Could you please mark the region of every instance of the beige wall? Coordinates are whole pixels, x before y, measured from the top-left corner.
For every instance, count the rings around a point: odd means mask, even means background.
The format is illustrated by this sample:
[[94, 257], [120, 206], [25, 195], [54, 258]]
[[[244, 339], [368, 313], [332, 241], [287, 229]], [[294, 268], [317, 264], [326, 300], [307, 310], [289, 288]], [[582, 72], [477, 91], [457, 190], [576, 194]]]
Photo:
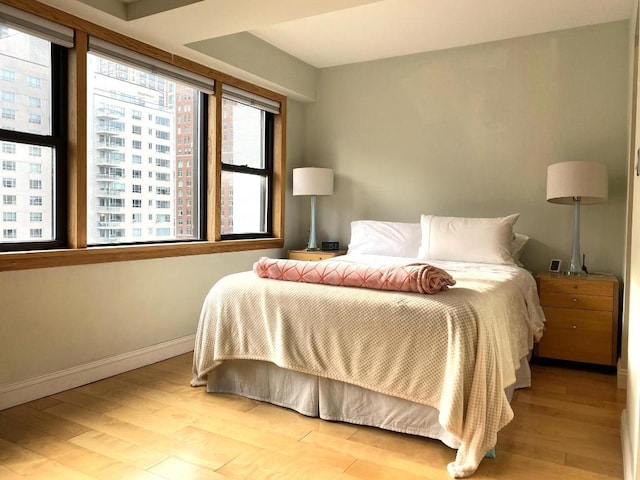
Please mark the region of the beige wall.
[[194, 334], [203, 300], [212, 284], [224, 274], [249, 269], [259, 255], [271, 252], [249, 252], [76, 266], [0, 273], [0, 304], [2, 308], [0, 330], [0, 386], [69, 368]]
[[610, 194], [608, 203], [582, 208], [582, 247], [591, 270], [622, 273], [625, 219], [627, 147], [628, 21], [460, 48], [324, 69], [320, 70], [318, 101], [306, 107], [305, 145], [307, 165], [333, 167], [336, 174], [336, 193], [331, 197], [321, 197], [318, 202], [318, 239], [337, 238], [346, 245], [349, 238], [349, 222], [358, 218], [417, 222], [421, 213], [462, 216], [500, 216], [520, 211], [517, 230], [533, 237], [524, 255], [525, 266], [536, 271], [548, 269], [549, 258], [560, 258], [567, 262], [571, 252], [572, 207], [546, 203], [546, 167], [552, 163], [573, 160], [589, 160], [607, 163], [610, 176]]
[[[224, 275], [249, 269], [261, 255], [278, 256], [283, 253], [277, 249], [246, 252], [100, 264], [7, 272], [0, 272], [0, 392], [4, 386], [163, 343], [194, 334], [203, 300], [213, 283]], [[302, 159], [302, 105], [289, 101], [288, 115], [287, 150], [293, 166]], [[294, 204], [287, 211], [285, 227], [287, 236], [293, 243], [298, 237], [298, 208]], [[291, 189], [288, 185], [288, 204]]]

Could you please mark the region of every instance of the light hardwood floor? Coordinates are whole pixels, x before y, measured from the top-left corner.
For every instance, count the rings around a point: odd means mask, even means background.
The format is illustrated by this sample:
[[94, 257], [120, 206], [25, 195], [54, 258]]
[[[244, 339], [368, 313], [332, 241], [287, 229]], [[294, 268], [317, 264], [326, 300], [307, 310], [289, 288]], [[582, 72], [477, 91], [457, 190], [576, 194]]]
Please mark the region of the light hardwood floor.
[[[177, 480], [270, 479], [357, 479], [378, 480], [449, 479], [445, 465], [454, 459], [455, 452], [436, 441], [376, 429], [309, 418], [278, 407], [230, 395], [208, 394], [201, 388], [190, 388], [191, 354], [188, 354], [0, 412], [0, 479], [173, 479]], [[616, 376], [536, 365], [532, 366], [534, 387], [517, 391], [513, 403], [516, 418], [499, 434], [496, 459], [484, 459], [473, 479], [542, 480], [606, 480], [623, 478], [619, 426], [626, 392], [616, 389]]]

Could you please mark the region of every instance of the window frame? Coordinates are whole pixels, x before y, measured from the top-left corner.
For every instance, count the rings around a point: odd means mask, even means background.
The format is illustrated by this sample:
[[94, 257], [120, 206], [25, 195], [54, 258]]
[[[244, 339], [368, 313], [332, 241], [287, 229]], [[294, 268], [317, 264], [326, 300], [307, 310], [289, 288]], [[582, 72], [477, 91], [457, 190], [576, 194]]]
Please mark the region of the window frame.
[[[273, 189], [274, 163], [273, 158], [274, 150], [273, 146], [274, 142], [274, 114], [263, 110], [264, 118], [264, 137], [265, 141], [263, 146], [264, 164], [264, 168], [258, 168], [241, 165], [230, 164], [220, 161], [220, 167], [221, 175], [225, 172], [238, 173], [262, 177], [266, 177], [267, 186], [266, 232], [256, 232], [220, 234], [220, 240], [232, 240], [256, 238], [271, 238], [273, 234]], [[222, 198], [220, 195], [218, 201], [222, 207]], [[221, 217], [217, 220], [221, 223]], [[221, 101], [224, 102], [224, 96]]]
[[[76, 43], [68, 51], [67, 77], [69, 88], [63, 91], [65, 100], [57, 99], [67, 106], [69, 125], [64, 145], [67, 149], [66, 175], [58, 175], [58, 180], [65, 182], [67, 195], [66, 210], [59, 219], [67, 219], [66, 243], [58, 248], [9, 251], [4, 249], [0, 253], [0, 271], [66, 266], [118, 261], [126, 261], [266, 249], [282, 248], [284, 244], [284, 209], [286, 186], [286, 123], [287, 119], [286, 96], [229, 75], [74, 16], [34, 0], [2, 0], [27, 13], [72, 29]], [[189, 242], [86, 247], [86, 107], [86, 73], [89, 36], [94, 36], [132, 50], [151, 58], [189, 70], [212, 79], [215, 83], [215, 94], [209, 96], [208, 128], [205, 135], [200, 135], [201, 146], [207, 153], [207, 164], [204, 172], [206, 187], [200, 189], [202, 207], [199, 212], [205, 240]], [[281, 112], [274, 116], [272, 210], [270, 218], [273, 223], [271, 238], [258, 238], [222, 240], [219, 233], [220, 211], [217, 200], [220, 184], [221, 169], [219, 163], [221, 134], [220, 109], [216, 107], [222, 96], [221, 86], [223, 82], [279, 103]], [[216, 142], [206, 142], [206, 138], [216, 138]], [[43, 146], [39, 141], [33, 146]]]
[[55, 174], [52, 180], [53, 199], [52, 220], [52, 240], [4, 242], [0, 239], [0, 255], [10, 252], [44, 250], [62, 248], [68, 246], [67, 229], [68, 218], [67, 213], [67, 154], [68, 132], [68, 89], [63, 87], [68, 84], [68, 49], [51, 42], [51, 135], [46, 135], [10, 130], [0, 129], [0, 142], [11, 142], [34, 147], [50, 147], [54, 150], [53, 166]]

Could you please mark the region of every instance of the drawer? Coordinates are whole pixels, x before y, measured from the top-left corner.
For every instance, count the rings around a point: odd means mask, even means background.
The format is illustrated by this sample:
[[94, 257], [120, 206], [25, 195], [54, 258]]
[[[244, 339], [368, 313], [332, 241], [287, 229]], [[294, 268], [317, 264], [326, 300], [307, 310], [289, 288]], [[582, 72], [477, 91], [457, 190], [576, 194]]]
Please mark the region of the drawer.
[[540, 292], [540, 302], [542, 306], [573, 308], [589, 310], [597, 310], [613, 312], [614, 301], [612, 296], [581, 295], [575, 294], [553, 293], [549, 293], [545, 290]]
[[288, 258], [293, 260], [316, 261], [320, 261], [337, 256], [333, 253], [311, 252], [289, 252]]
[[570, 277], [554, 277], [552, 278], [539, 278], [539, 289], [541, 293], [556, 293], [588, 295], [600, 295], [613, 297], [614, 283], [606, 280], [584, 280], [574, 279]]
[[612, 314], [608, 312], [550, 307], [544, 307], [546, 322], [545, 331], [538, 347], [538, 355], [542, 357], [598, 364], [611, 365], [615, 363], [612, 350], [613, 331], [612, 324]]

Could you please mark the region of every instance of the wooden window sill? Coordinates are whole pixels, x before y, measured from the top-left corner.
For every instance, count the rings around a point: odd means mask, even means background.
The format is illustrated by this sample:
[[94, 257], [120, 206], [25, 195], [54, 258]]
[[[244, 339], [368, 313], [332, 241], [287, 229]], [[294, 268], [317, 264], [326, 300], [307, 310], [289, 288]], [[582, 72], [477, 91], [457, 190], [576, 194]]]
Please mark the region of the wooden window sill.
[[235, 240], [212, 242], [203, 241], [199, 242], [116, 246], [101, 246], [73, 249], [59, 249], [0, 253], [0, 271], [7, 271], [80, 265], [111, 262], [126, 261], [208, 254], [277, 248], [282, 248], [284, 243], [282, 238]]

